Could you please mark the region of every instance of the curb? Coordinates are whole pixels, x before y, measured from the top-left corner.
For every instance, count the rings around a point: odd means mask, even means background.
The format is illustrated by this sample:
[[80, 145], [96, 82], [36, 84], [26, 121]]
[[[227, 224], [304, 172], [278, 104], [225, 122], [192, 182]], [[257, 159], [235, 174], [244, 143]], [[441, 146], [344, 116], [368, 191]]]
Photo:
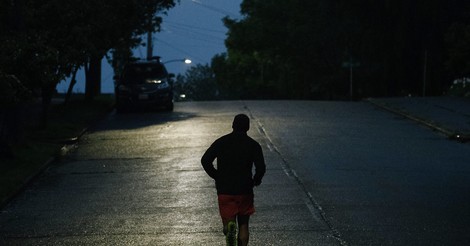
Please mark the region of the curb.
[[20, 193], [24, 191], [28, 185], [36, 179], [39, 175], [43, 173], [55, 162], [59, 160], [63, 156], [67, 155], [69, 151], [73, 149], [77, 144], [80, 137], [86, 132], [88, 128], [84, 128], [78, 137], [75, 137], [65, 141], [63, 146], [60, 148], [55, 156], [51, 157], [45, 162], [42, 165], [37, 172], [32, 174], [28, 177], [14, 190], [4, 199], [0, 203], [0, 209], [4, 208], [14, 198]]
[[393, 107], [388, 104], [383, 102], [379, 102], [371, 98], [368, 98], [364, 101], [368, 102], [377, 107], [390, 112], [401, 116], [416, 122], [429, 128], [440, 133], [444, 134], [447, 138], [451, 140], [455, 140], [464, 143], [470, 140], [470, 134], [463, 134], [439, 125], [433, 121], [416, 116], [403, 110], [398, 109]]
[[83, 135], [94, 125], [98, 122], [102, 120], [114, 111], [114, 105], [112, 105], [107, 112], [103, 114], [101, 118], [99, 117], [94, 121], [96, 122], [91, 122], [88, 126], [84, 128], [78, 133], [76, 137], [72, 137], [61, 141], [63, 145], [60, 149], [56, 150], [59, 152], [55, 156], [51, 157], [39, 168], [37, 172], [32, 174], [23, 181], [21, 185], [20, 185], [14, 190], [4, 199], [0, 203], [0, 209], [3, 209], [6, 205], [10, 203], [13, 198], [14, 198], [20, 193], [25, 190], [25, 189], [30, 183], [51, 166], [51, 164], [57, 161], [62, 157], [68, 154], [69, 151], [76, 147], [78, 142]]
[[57, 161], [62, 157], [68, 154], [68, 152], [75, 148], [80, 138], [90, 129], [86, 127], [79, 133], [77, 137], [75, 137], [62, 141], [64, 145], [59, 149], [58, 148], [58, 153], [54, 156], [50, 158], [39, 168], [37, 172], [32, 174], [23, 181], [21, 185], [20, 185], [14, 190], [4, 199], [0, 203], [0, 209], [4, 208], [14, 198], [20, 193], [24, 191], [29, 184], [41, 174], [49, 168], [51, 164]]
[[42, 173], [55, 161], [56, 161], [56, 157], [52, 157], [46, 161], [38, 170], [37, 172], [28, 177], [23, 181], [21, 185], [20, 185], [14, 190], [4, 199], [0, 202], [0, 209], [5, 207], [10, 201], [20, 193], [25, 190], [26, 186], [29, 184], [37, 177]]

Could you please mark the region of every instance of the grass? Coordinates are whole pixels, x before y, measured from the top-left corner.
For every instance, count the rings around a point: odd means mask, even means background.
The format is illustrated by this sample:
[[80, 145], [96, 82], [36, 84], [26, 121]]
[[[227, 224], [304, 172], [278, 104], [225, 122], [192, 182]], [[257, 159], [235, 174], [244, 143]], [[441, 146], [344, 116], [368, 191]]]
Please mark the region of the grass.
[[83, 96], [76, 96], [68, 105], [58, 104], [51, 105], [48, 116], [48, 120], [47, 127], [38, 128], [38, 123], [31, 124], [25, 131], [24, 140], [12, 147], [13, 157], [1, 160], [0, 171], [0, 205], [2, 205], [29, 180], [35, 175], [43, 170], [46, 163], [53, 158], [59, 156], [61, 149], [69, 139], [79, 136], [84, 129], [103, 117], [107, 113], [111, 110], [114, 102], [113, 95], [103, 95], [90, 102], [84, 100]]

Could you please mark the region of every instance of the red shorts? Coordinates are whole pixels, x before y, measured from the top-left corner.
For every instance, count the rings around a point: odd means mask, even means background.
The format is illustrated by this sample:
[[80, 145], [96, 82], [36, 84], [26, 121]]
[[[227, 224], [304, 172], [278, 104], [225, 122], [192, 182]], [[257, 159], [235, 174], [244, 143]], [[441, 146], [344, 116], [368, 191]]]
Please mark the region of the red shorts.
[[254, 194], [246, 195], [229, 195], [219, 194], [218, 197], [219, 210], [221, 217], [224, 222], [235, 219], [237, 215], [251, 215], [255, 212], [254, 203]]

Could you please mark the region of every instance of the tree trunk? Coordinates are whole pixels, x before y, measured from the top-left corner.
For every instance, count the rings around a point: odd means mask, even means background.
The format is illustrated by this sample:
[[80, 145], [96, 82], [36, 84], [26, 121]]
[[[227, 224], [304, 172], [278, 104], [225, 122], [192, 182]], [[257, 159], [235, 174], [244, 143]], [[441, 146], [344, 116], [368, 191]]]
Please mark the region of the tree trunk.
[[46, 128], [48, 124], [48, 119], [49, 109], [52, 99], [53, 95], [55, 91], [55, 85], [51, 85], [47, 86], [42, 86], [41, 90], [42, 104], [42, 110], [41, 123], [41, 127], [42, 127]]
[[73, 90], [73, 88], [76, 83], [76, 75], [78, 71], [79, 66], [75, 66], [73, 69], [71, 81], [67, 91], [67, 93], [64, 100], [64, 105], [67, 105], [70, 100]]
[[24, 31], [25, 27], [25, 15], [26, 5], [24, 0], [14, 0], [16, 1], [11, 1], [12, 10], [8, 19], [9, 25], [6, 25], [11, 28], [15, 31]]
[[85, 92], [85, 96], [87, 100], [92, 100], [98, 95], [101, 93], [101, 64], [102, 56], [93, 55], [90, 59], [87, 66], [85, 68], [86, 85]]

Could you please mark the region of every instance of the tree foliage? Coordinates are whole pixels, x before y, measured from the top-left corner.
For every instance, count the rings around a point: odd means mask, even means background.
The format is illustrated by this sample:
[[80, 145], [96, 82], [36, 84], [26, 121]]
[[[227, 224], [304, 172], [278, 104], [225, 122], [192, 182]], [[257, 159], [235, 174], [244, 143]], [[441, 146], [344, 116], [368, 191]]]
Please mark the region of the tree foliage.
[[459, 78], [468, 77], [470, 74], [470, 23], [457, 22], [452, 26], [447, 34], [446, 39], [448, 45], [449, 57], [446, 64], [448, 69], [455, 75]]
[[99, 60], [111, 50], [128, 50], [141, 42], [140, 35], [150, 30], [154, 31], [158, 29], [161, 19], [156, 13], [161, 13], [175, 5], [175, 0], [102, 0], [98, 1], [88, 0], [72, 0], [68, 1], [52, 0], [35, 1], [31, 0], [15, 0], [11, 1], [0, 1], [0, 41], [2, 45], [0, 49], [0, 71], [18, 77], [24, 84], [33, 89], [40, 88], [44, 90], [54, 89], [57, 83], [72, 73], [78, 67], [85, 66], [88, 71], [93, 61]]
[[215, 100], [219, 98], [219, 90], [218, 90], [213, 70], [208, 64], [204, 65], [198, 64], [188, 69], [184, 75], [179, 75], [174, 86], [174, 89], [177, 96], [184, 94], [185, 96], [185, 100], [193, 100], [200, 101]]
[[463, 0], [446, 1], [442, 0], [412, 1], [333, 0], [293, 1], [273, 0], [269, 1], [253, 0], [244, 0], [241, 5], [242, 19], [236, 20], [225, 18], [225, 24], [229, 29], [226, 45], [228, 49], [227, 54], [215, 57], [212, 64], [220, 86], [233, 92], [233, 97], [320, 99], [347, 99], [350, 92], [351, 70], [349, 65], [353, 65], [353, 93], [356, 98], [371, 96], [385, 96], [421, 94], [426, 66], [426, 94], [441, 94], [455, 76], [469, 75], [465, 69], [456, 67], [468, 67], [466, 45], [470, 4]]

